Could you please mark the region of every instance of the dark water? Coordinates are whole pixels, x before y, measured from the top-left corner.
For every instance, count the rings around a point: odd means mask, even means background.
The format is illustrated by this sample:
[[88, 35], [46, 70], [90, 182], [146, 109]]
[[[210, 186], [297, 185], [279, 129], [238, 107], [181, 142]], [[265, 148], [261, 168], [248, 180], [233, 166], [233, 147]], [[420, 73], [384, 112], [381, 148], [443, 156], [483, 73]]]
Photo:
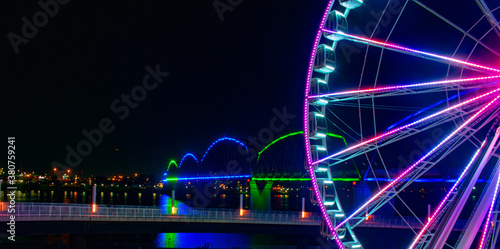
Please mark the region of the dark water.
[[[200, 248], [206, 244], [211, 248], [247, 248], [290, 249], [302, 248], [317, 249], [336, 248], [332, 241], [328, 241], [318, 235], [286, 235], [252, 234], [234, 231], [236, 233], [168, 233], [146, 234], [118, 234], [96, 235], [87, 235], [86, 240], [87, 248], [92, 249], [119, 248], [139, 248], [143, 249], [148, 248]], [[358, 236], [366, 249], [391, 249], [406, 248], [411, 242], [412, 234], [409, 230], [371, 229], [364, 229], [362, 228], [357, 231]], [[70, 235], [54, 235], [23, 237], [18, 237], [15, 243], [9, 243], [4, 239], [0, 239], [1, 243], [0, 248], [69, 248], [70, 242]], [[318, 232], [315, 228], [311, 228], [313, 233]]]
[[[45, 190], [33, 190], [29, 191], [16, 191], [16, 202], [41, 202], [64, 203], [71, 203], [88, 204], [92, 202], [92, 193], [89, 191], [76, 191], [54, 190], [49, 191]], [[97, 192], [96, 200], [98, 204], [133, 205], [158, 206], [161, 198], [163, 194], [143, 192], [121, 192], [104, 191], [100, 192]], [[4, 201], [6, 197], [4, 192], [3, 193]]]

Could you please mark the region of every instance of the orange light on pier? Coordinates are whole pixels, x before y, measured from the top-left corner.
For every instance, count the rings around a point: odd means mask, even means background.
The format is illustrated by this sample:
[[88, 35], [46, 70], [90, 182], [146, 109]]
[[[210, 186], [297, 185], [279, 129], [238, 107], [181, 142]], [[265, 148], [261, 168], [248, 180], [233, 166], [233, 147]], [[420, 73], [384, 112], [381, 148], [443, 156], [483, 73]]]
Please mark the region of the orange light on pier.
[[242, 215], [243, 217], [244, 211], [244, 209], [240, 209], [240, 213], [239, 211], [241, 217]]
[[176, 214], [176, 207], [172, 206], [171, 208], [171, 212], [172, 214]]
[[305, 218], [306, 214], [305, 212], [301, 212], [301, 217], [304, 218]]
[[[97, 209], [96, 200], [96, 191], [97, 187], [98, 186], [94, 185], [92, 187], [92, 213], [96, 213]], [[102, 195], [102, 192], [101, 193]]]

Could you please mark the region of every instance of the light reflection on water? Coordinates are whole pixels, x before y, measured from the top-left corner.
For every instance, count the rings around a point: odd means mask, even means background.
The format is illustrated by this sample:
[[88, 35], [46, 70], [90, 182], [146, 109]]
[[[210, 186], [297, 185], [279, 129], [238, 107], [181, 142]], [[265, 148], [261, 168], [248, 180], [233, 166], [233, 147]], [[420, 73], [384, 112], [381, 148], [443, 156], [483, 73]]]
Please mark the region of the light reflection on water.
[[155, 246], [158, 248], [195, 248], [204, 246], [206, 242], [209, 248], [231, 248], [236, 247], [241, 248], [250, 247], [252, 242], [250, 235], [246, 234], [238, 233], [159, 233], [155, 241]]

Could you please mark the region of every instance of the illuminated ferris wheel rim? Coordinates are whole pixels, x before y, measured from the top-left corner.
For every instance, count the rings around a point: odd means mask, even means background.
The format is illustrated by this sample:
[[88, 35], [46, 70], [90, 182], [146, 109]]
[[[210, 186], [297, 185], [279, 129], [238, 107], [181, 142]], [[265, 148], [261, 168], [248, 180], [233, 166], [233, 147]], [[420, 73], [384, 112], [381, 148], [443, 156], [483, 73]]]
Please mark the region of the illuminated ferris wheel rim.
[[[418, 164], [423, 162], [441, 147], [452, 144], [462, 129], [467, 129], [482, 122], [482, 128], [493, 120], [499, 113], [500, 100], [499, 69], [470, 62], [468, 57], [466, 61], [418, 50], [394, 44], [380, 41], [325, 28], [325, 23], [332, 13], [346, 17], [350, 9], [356, 8], [356, 2], [362, 4], [360, 0], [345, 0], [339, 2], [353, 4], [343, 13], [332, 10], [334, 0], [330, 0], [322, 17], [320, 27], [316, 35], [310, 59], [306, 83], [304, 106], [304, 136], [306, 149], [307, 167], [311, 177], [315, 197], [316, 197], [326, 225], [332, 232], [331, 237], [340, 248], [361, 248], [362, 244], [357, 239], [355, 233], [349, 230], [352, 241], [348, 243], [341, 241], [345, 235], [339, 236], [336, 232], [345, 226], [350, 230], [348, 221], [357, 215], [373, 201], [390, 188], [395, 187], [399, 180], [411, 174]], [[374, 148], [379, 144], [405, 131], [411, 136], [411, 130], [426, 122], [444, 123], [437, 121], [451, 112], [459, 116], [451, 120], [456, 123], [458, 119], [467, 117], [455, 130], [423, 157], [412, 165], [397, 178], [386, 186], [352, 214], [348, 216], [340, 208], [340, 212], [335, 213], [334, 218], [338, 216], [342, 222], [332, 221], [326, 206], [333, 201], [324, 202], [318, 183], [318, 164], [335, 160], [329, 166], [351, 159], [367, 148]], [[337, 38], [366, 44], [368, 45], [440, 62], [446, 63], [451, 66], [455, 66], [487, 73], [487, 76], [463, 78], [408, 84], [403, 84], [365, 89], [356, 88], [338, 92], [310, 95], [317, 52], [325, 47], [321, 42], [322, 38], [325, 34], [338, 36]], [[443, 92], [482, 88], [488, 88], [478, 96], [460, 101], [445, 109], [416, 121], [384, 132], [376, 136], [367, 138], [348, 148], [314, 161], [311, 151], [310, 121], [317, 116], [321, 117], [321, 113], [315, 112], [311, 113], [312, 102], [323, 106], [348, 100], [371, 99], [382, 97], [443, 91]], [[469, 169], [486, 142], [485, 140], [478, 149], [467, 166], [465, 172]], [[418, 239], [426, 229], [422, 230], [410, 247], [413, 248], [416, 244]], [[323, 139], [322, 134], [316, 133], [315, 139]], [[463, 113], [461, 109], [469, 106], [469, 112]], [[323, 71], [336, 70], [333, 65]], [[323, 181], [333, 185], [331, 178]], [[443, 204], [441, 205], [431, 218], [434, 218]], [[427, 229], [431, 221], [424, 225]], [[476, 41], [476, 45], [482, 41]], [[324, 83], [328, 84], [328, 78]], [[445, 199], [450, 197], [449, 193]], [[420, 5], [424, 5], [416, 1]]]

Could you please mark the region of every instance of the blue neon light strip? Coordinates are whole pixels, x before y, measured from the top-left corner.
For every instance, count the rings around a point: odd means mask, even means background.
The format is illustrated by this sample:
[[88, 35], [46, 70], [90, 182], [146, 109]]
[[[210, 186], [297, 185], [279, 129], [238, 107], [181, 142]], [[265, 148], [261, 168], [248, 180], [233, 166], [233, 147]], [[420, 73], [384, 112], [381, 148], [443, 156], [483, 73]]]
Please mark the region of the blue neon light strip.
[[[453, 183], [457, 181], [457, 179], [449, 179], [445, 180], [443, 179], [439, 179], [435, 178], [437, 179], [415, 179], [414, 182], [448, 182]], [[374, 181], [383, 182], [389, 182], [394, 181], [394, 179], [382, 178], [374, 179], [376, 178], [366, 178], [363, 180], [370, 182], [376, 182]], [[478, 179], [477, 182], [484, 182], [487, 180], [483, 179]], [[402, 181], [404, 181], [403, 179]]]
[[214, 145], [218, 143], [226, 140], [235, 142], [245, 147], [248, 155], [248, 150], [247, 146], [240, 141], [233, 138], [225, 137], [223, 138], [221, 138], [212, 143], [208, 149], [206, 151], [201, 160], [202, 163], [204, 159], [207, 154], [211, 149]]
[[[229, 179], [246, 178], [250, 178], [253, 176], [251, 175], [233, 175], [229, 176], [216, 176], [198, 177], [180, 177], [176, 179], [177, 181], [196, 180], [204, 180], [223, 179]], [[167, 181], [166, 179], [162, 181]]]
[[441, 104], [446, 101], [449, 101], [454, 99], [458, 97], [473, 91], [477, 89], [470, 89], [470, 90], [459, 93], [452, 96], [447, 99], [443, 99], [431, 105], [424, 108], [417, 112], [406, 117], [390, 126], [386, 129], [386, 131], [390, 130], [398, 125], [399, 125], [404, 122], [411, 118], [416, 116], [424, 112]]
[[190, 157], [194, 158], [194, 159], [198, 165], [198, 160], [194, 154], [190, 153], [186, 153], [181, 160], [180, 165], [179, 163], [179, 168], [180, 168], [182, 164], [186, 158], [186, 157], [190, 156]]

